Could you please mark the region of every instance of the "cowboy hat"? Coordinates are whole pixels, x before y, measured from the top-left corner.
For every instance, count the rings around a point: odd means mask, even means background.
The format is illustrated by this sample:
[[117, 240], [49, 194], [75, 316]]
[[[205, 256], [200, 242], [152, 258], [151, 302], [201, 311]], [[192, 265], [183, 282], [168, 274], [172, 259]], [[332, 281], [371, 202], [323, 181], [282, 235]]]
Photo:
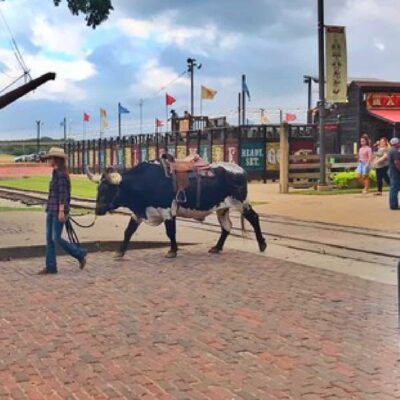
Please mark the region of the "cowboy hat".
[[46, 159], [53, 158], [61, 158], [66, 159], [67, 157], [67, 156], [64, 151], [64, 149], [56, 147], [51, 147], [47, 154], [43, 157]]

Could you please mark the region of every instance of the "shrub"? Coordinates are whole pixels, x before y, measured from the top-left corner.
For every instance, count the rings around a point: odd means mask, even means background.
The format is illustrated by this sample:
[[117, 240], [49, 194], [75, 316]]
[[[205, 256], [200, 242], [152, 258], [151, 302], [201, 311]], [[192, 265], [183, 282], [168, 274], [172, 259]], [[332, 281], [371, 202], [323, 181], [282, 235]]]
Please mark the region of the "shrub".
[[[362, 183], [358, 180], [356, 176], [356, 172], [352, 172], [340, 172], [332, 175], [332, 180], [335, 185], [342, 189], [347, 189], [362, 188]], [[376, 173], [373, 169], [370, 174], [371, 186], [376, 186]]]

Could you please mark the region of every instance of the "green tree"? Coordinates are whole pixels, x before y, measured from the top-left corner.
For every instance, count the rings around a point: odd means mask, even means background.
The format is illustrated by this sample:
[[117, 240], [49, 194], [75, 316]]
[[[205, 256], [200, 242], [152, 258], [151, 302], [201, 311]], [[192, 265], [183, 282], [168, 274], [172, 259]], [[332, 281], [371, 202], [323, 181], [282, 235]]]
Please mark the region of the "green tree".
[[[111, 0], [65, 0], [72, 14], [75, 15], [84, 14], [87, 25], [95, 28], [103, 22], [107, 20], [113, 8]], [[58, 6], [64, 1], [62, 0], [53, 0], [54, 4]]]
[[[95, 28], [103, 22], [108, 19], [110, 13], [113, 9], [111, 0], [66, 0], [69, 8], [73, 15], [78, 15], [81, 13], [85, 15], [85, 19], [88, 26]], [[63, 0], [53, 0], [55, 5], [58, 6]]]

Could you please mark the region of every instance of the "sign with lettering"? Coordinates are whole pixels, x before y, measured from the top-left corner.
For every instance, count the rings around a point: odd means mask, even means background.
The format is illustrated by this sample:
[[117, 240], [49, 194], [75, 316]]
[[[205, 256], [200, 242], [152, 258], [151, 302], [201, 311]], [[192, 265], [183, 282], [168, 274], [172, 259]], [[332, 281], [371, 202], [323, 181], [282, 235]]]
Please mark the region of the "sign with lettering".
[[388, 93], [366, 93], [366, 103], [367, 109], [400, 109], [400, 93], [396, 93], [392, 94]]
[[107, 167], [111, 165], [111, 149], [108, 147], [107, 146], [105, 153], [106, 157], [105, 158], [105, 167]]
[[222, 145], [213, 145], [212, 148], [212, 162], [220, 162], [224, 161], [224, 146]]
[[147, 155], [147, 149], [146, 147], [142, 147], [140, 151], [141, 162], [147, 161], [148, 160]]
[[104, 149], [100, 147], [99, 150], [99, 166], [102, 171], [105, 167], [105, 154]]
[[326, 26], [326, 83], [326, 101], [333, 103], [347, 103], [347, 81], [348, 83], [347, 59], [346, 29], [342, 26]]
[[241, 166], [249, 171], [262, 171], [264, 167], [264, 158], [265, 154], [264, 147], [263, 143], [253, 142], [255, 143], [249, 142], [251, 143], [242, 143], [241, 150]]
[[280, 153], [280, 143], [278, 142], [270, 142], [272, 143], [267, 143], [266, 148], [266, 153], [267, 157], [266, 162], [266, 167], [267, 171], [279, 171]]
[[120, 146], [117, 151], [118, 159], [117, 163], [120, 168], [123, 168], [124, 166], [124, 148], [121, 146]]
[[175, 145], [171, 145], [169, 146], [168, 147], [168, 153], [175, 157], [176, 155], [176, 150]]
[[156, 146], [149, 146], [148, 152], [148, 156], [149, 160], [155, 160], [157, 159], [156, 154]]
[[225, 150], [225, 160], [228, 162], [238, 164], [238, 146], [235, 144], [227, 144]]
[[200, 144], [200, 152], [199, 152], [202, 159], [203, 159], [207, 162], [211, 162], [211, 150], [210, 145], [206, 144], [202, 144], [201, 146]]
[[184, 159], [186, 156], [187, 155], [186, 146], [185, 146], [179, 145], [181, 146], [177, 146], [177, 153], [176, 155], [177, 159]]
[[133, 145], [135, 146], [132, 146], [131, 155], [132, 153], [132, 166], [135, 166], [139, 164], [140, 160], [139, 153], [139, 149], [137, 145]]

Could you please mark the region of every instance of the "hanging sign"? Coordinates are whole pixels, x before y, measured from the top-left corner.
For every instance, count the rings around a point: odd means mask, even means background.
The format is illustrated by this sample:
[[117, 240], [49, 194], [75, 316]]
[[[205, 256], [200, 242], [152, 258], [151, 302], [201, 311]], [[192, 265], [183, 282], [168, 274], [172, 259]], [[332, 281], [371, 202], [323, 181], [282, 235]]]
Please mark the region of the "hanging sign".
[[337, 26], [326, 26], [326, 31], [326, 101], [332, 103], [345, 103], [348, 101], [347, 96], [347, 84], [348, 80], [347, 67], [347, 55], [346, 32], [345, 27]]

